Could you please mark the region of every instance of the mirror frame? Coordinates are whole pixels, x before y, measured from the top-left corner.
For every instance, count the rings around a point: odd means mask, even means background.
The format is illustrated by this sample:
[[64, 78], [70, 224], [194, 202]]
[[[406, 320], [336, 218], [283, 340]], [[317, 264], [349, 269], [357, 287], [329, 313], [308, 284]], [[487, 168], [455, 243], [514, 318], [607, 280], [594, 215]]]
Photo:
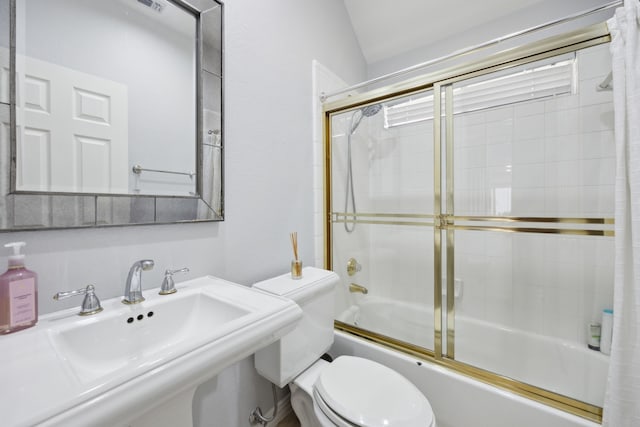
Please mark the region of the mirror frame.
[[[0, 103], [0, 118], [9, 114], [9, 144], [1, 150], [0, 159], [0, 195], [0, 232], [54, 229], [110, 227], [115, 226], [204, 222], [224, 221], [224, 36], [224, 4], [218, 0], [168, 0], [196, 17], [196, 162], [197, 166], [196, 181], [196, 196], [181, 196], [81, 193], [33, 192], [15, 191], [16, 145], [17, 138], [16, 125], [16, 0], [8, 0], [8, 11], [0, 11], [9, 14], [9, 53], [10, 57], [9, 80], [9, 104]], [[203, 169], [203, 108], [208, 97], [217, 98], [216, 94], [204, 93], [204, 21], [203, 14], [216, 8], [220, 9], [220, 75], [214, 75], [220, 79], [220, 136], [219, 145], [220, 167], [219, 174]], [[209, 184], [214, 186], [215, 175], [219, 175], [220, 199], [216, 211], [212, 193], [209, 198], [203, 196], [204, 179], [210, 180]], [[15, 218], [30, 214], [37, 208], [47, 223], [40, 225], [16, 225]]]

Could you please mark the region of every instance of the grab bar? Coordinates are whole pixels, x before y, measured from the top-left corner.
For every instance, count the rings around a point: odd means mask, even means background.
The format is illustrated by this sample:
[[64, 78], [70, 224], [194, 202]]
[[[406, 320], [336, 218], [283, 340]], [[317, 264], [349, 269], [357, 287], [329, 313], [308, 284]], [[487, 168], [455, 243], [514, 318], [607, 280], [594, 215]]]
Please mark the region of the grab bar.
[[182, 172], [163, 170], [155, 169], [143, 168], [141, 165], [137, 164], [132, 167], [132, 171], [136, 174], [140, 175], [143, 171], [150, 172], [154, 172], [172, 174], [182, 175], [186, 175], [190, 177], [191, 178], [193, 178], [195, 174], [194, 172]]
[[349, 291], [352, 293], [357, 293], [368, 294], [368, 290], [366, 287], [359, 285], [355, 283], [351, 283], [349, 286]]

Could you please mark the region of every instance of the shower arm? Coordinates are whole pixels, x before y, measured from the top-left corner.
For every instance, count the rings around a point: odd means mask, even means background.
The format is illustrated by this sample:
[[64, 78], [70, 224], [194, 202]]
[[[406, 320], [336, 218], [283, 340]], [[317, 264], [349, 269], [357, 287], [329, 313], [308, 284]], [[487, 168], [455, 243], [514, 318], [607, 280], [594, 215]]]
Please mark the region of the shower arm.
[[596, 90], [599, 91], [606, 91], [611, 90], [613, 89], [612, 80], [612, 72], [609, 72], [608, 74], [602, 82], [596, 86]]

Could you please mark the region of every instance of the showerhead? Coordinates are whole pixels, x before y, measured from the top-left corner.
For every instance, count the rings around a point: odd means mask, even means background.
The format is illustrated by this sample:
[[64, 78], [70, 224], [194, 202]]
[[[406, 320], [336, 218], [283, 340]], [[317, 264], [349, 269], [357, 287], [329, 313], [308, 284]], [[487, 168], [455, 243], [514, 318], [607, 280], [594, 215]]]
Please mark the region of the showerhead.
[[[354, 112], [351, 119], [352, 124], [351, 129], [351, 134], [353, 134], [359, 125], [363, 117], [371, 117], [378, 113], [382, 108], [382, 104], [371, 104], [373, 105], [368, 105]], [[353, 120], [357, 115], [357, 119]]]
[[372, 104], [374, 105], [369, 105], [362, 108], [361, 111], [364, 116], [369, 117], [370, 117], [376, 114], [381, 110], [382, 106], [381, 104]]

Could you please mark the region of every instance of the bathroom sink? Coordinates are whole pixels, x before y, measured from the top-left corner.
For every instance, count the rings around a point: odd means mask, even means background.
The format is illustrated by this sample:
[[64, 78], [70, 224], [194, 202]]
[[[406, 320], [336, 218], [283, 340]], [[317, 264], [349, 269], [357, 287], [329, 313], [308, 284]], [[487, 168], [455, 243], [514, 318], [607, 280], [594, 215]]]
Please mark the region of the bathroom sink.
[[103, 316], [85, 321], [75, 322], [67, 326], [51, 331], [52, 342], [62, 357], [68, 360], [69, 365], [81, 381], [91, 381], [106, 375], [117, 374], [119, 370], [171, 358], [209, 342], [217, 336], [233, 329], [236, 320], [252, 313], [251, 311], [202, 292], [187, 294], [183, 292], [146, 302], [136, 306], [128, 307], [124, 306]]
[[[150, 419], [140, 422], [149, 412], [163, 421], [181, 411], [191, 413], [191, 396], [199, 384], [213, 377], [227, 367], [275, 341], [294, 328], [301, 316], [301, 309], [291, 301], [212, 277], [208, 276], [177, 284], [178, 293], [158, 296], [159, 289], [144, 290], [145, 302], [125, 306], [118, 297], [103, 302], [103, 312], [90, 316], [77, 316], [77, 307], [43, 316], [36, 327], [0, 338], [0, 410], [7, 425], [17, 426], [44, 425], [83, 426], [155, 425]], [[177, 425], [184, 421], [172, 421]]]

